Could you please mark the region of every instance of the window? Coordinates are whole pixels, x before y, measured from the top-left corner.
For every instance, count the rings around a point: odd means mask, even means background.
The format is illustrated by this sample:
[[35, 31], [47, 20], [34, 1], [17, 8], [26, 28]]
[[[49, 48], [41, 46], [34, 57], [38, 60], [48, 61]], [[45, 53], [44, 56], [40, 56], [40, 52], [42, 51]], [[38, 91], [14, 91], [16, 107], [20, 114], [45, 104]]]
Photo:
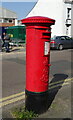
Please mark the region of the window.
[[65, 40], [65, 37], [61, 37], [61, 40]]
[[4, 20], [4, 23], [8, 23], [8, 19], [6, 17]]
[[10, 18], [9, 23], [12, 23], [12, 20]]
[[71, 40], [71, 38], [67, 36], [66, 39], [67, 40]]

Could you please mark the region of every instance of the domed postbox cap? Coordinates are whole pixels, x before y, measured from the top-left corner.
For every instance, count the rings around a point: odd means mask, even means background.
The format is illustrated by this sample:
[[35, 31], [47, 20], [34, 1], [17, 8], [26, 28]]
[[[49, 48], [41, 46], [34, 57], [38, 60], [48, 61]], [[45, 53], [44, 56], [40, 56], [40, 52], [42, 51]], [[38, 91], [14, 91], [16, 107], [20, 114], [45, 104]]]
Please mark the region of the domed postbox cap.
[[55, 24], [55, 20], [47, 17], [37, 16], [32, 16], [34, 17], [29, 17], [21, 20], [23, 24], [27, 25], [28, 24], [43, 24], [41, 25], [46, 24], [49, 25], [47, 24], [54, 25]]

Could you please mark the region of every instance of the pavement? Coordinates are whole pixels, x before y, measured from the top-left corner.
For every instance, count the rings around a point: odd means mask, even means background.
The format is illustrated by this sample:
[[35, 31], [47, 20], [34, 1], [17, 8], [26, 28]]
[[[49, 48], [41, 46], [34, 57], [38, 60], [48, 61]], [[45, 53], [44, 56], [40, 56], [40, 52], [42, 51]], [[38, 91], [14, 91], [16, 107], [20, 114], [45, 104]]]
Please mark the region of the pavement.
[[[58, 75], [56, 76], [57, 75], [50, 77], [49, 86], [49, 91], [48, 104], [49, 102], [47, 111], [39, 115], [37, 119], [36, 117], [36, 120], [38, 119], [42, 120], [41, 119], [47, 120], [45, 119], [52, 119], [56, 120], [54, 119], [60, 120], [58, 119], [63, 120], [73, 120], [73, 114], [72, 107], [73, 109], [72, 104], [72, 95], [71, 93], [72, 89], [71, 89], [73, 82], [73, 78], [67, 78], [67, 76], [66, 76], [62, 74], [61, 76], [60, 74], [61, 78], [58, 77]], [[3, 118], [7, 118], [5, 120], [8, 118], [9, 118], [9, 120], [12, 118], [13, 118], [13, 117], [11, 113], [12, 109], [14, 108], [23, 106], [25, 104], [25, 100], [20, 100], [20, 101], [15, 103], [11, 108], [10, 106], [7, 110], [7, 107], [4, 107], [4, 109], [2, 109], [2, 114]], [[5, 56], [9, 56], [13, 54], [20, 54], [18, 53], [22, 54], [24, 52], [25, 54], [25, 47], [16, 47], [12, 48], [12, 49], [10, 53], [7, 53], [3, 52], [2, 55]], [[58, 79], [58, 80], [56, 79], [57, 77]], [[0, 55], [1, 57], [1, 53]]]

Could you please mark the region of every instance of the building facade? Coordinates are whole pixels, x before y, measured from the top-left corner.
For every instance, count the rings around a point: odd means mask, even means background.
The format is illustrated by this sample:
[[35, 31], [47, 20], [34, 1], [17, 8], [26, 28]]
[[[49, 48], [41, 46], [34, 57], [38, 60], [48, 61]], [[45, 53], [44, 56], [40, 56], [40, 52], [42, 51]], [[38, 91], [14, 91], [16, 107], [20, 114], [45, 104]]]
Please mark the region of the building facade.
[[71, 35], [73, 38], [73, 4], [71, 4], [71, 9], [72, 7], [71, 14]]
[[72, 32], [73, 28], [73, 0], [38, 0], [37, 4], [35, 6], [26, 17], [35, 16], [41, 16], [48, 17], [54, 19], [55, 19], [55, 24], [56, 25], [52, 26], [52, 36], [63, 35], [73, 36], [73, 30]]
[[4, 27], [17, 25], [17, 14], [16, 13], [5, 8], [0, 7], [0, 26]]

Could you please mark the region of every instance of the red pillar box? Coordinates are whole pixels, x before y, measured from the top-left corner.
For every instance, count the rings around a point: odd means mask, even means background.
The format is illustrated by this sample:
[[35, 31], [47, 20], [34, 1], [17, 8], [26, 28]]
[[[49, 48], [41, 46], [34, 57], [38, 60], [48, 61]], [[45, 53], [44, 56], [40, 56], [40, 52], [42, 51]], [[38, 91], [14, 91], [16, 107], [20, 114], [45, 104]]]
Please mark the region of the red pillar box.
[[51, 27], [49, 26], [54, 25], [55, 21], [55, 20], [45, 17], [37, 16], [35, 16], [35, 17], [31, 17], [21, 20], [24, 25], [25, 23], [26, 27], [26, 98], [25, 105], [28, 110], [32, 110], [36, 112], [37, 113], [41, 113], [45, 111], [47, 107], [47, 103], [46, 99], [47, 100], [49, 79], [49, 69], [50, 65], [49, 61], [50, 57], [50, 45], [51, 31]]

